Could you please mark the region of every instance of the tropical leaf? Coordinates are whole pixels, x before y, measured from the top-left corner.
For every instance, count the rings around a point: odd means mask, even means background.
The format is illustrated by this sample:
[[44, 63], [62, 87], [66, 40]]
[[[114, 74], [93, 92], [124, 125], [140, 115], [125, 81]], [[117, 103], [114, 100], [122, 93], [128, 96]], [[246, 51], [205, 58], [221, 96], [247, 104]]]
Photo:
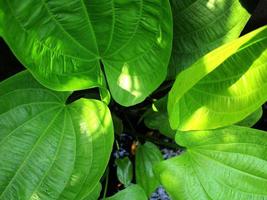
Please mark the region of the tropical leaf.
[[155, 168], [156, 173], [169, 194], [173, 200], [224, 200], [228, 199], [235, 200], [263, 200], [267, 199], [267, 159], [266, 155], [267, 151], [267, 133], [262, 131], [244, 127], [233, 126], [222, 129], [207, 131], [193, 131], [182, 134], [177, 134], [176, 141], [187, 148], [186, 152], [180, 156], [168, 160], [160, 163]]
[[146, 195], [144, 191], [140, 186], [136, 185], [132, 185], [130, 186], [114, 195], [114, 196], [105, 199], [108, 200], [129, 200], [129, 196], [131, 200], [147, 200], [147, 199]]
[[105, 104], [97, 100], [81, 99], [67, 105], [65, 103], [70, 92], [55, 92], [45, 88], [35, 81], [31, 75], [26, 70], [0, 83], [0, 153], [0, 199], [60, 199], [77, 200], [82, 199], [88, 195], [95, 187], [98, 183], [107, 165], [111, 151], [113, 142], [113, 129], [111, 117], [109, 110]]
[[117, 176], [119, 181], [126, 187], [127, 187], [131, 184], [133, 177], [133, 168], [131, 160], [127, 157], [123, 157], [125, 158], [119, 158], [115, 160], [115, 162], [117, 166]]
[[157, 163], [163, 160], [162, 154], [161, 153], [157, 146], [150, 142], [147, 142], [143, 145], [138, 146], [135, 159], [137, 160], [135, 162], [136, 166], [135, 171], [137, 184], [141, 186], [144, 190], [146, 193], [147, 197], [151, 197], [150, 196], [155, 189], [160, 185], [159, 181], [157, 180], [153, 171], [153, 166]]
[[[169, 78], [174, 79], [177, 73], [190, 66], [201, 57], [210, 51], [234, 39], [238, 38], [250, 16], [247, 10], [243, 6], [240, 0], [222, 0], [218, 1], [214, 0], [170, 0], [173, 13], [174, 32], [173, 39], [173, 49], [169, 69]], [[252, 1], [255, 5], [256, 2]]]
[[168, 101], [168, 111], [170, 119], [170, 124], [173, 129], [186, 130], [199, 130], [217, 128], [233, 124], [243, 119], [262, 105], [267, 99], [267, 67], [267, 27], [262, 27], [242, 37], [219, 48], [211, 52], [200, 59], [189, 68], [179, 74], [169, 94]]
[[157, 130], [165, 136], [173, 139], [175, 137], [176, 131], [172, 129], [171, 129], [170, 125], [169, 120], [167, 109], [167, 96], [164, 97], [158, 100], [152, 104], [152, 108], [147, 110], [143, 117], [144, 117], [144, 122], [145, 124], [148, 128]]
[[[164, 0], [155, 1], [151, 0], [92, 0], [88, 1], [74, 0], [44, 0], [37, 2], [33, 0], [26, 1], [14, 0], [0, 0], [0, 7], [3, 13], [3, 37], [13, 51], [20, 60], [31, 72], [38, 81], [47, 87], [55, 90], [68, 91], [97, 87], [102, 87], [105, 82], [103, 76], [105, 72], [112, 96], [119, 103], [126, 106], [136, 104], [144, 100], [151, 92], [157, 88], [166, 77], [169, 58], [171, 53], [172, 33], [172, 24], [171, 9], [168, 1]], [[104, 73], [100, 68], [104, 68]]]

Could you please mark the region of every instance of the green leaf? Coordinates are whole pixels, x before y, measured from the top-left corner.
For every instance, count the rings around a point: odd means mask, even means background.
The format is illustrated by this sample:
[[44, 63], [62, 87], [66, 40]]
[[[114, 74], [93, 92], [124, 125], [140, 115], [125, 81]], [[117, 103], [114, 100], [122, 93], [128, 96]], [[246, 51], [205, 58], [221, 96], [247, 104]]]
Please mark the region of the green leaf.
[[180, 156], [162, 162], [154, 168], [157, 173], [160, 180], [173, 200], [242, 200], [258, 200], [267, 199], [267, 159], [266, 155], [267, 149], [267, 133], [262, 131], [244, 127], [235, 126], [211, 131], [193, 131], [182, 134], [177, 134], [176, 141], [187, 148], [186, 152]]
[[123, 131], [123, 129], [124, 129], [122, 120], [116, 115], [113, 113], [112, 114], [112, 118], [114, 127], [114, 131], [116, 135], [120, 135]]
[[104, 84], [102, 67], [103, 66], [113, 98], [119, 103], [126, 106], [136, 104], [142, 101], [157, 88], [166, 77], [172, 42], [172, 22], [171, 9], [168, 1], [164, 0], [155, 1], [147, 0], [92, 0], [88, 1], [74, 0], [62, 0], [40, 1], [30, 0], [26, 2], [18, 0], [0, 0], [0, 7], [3, 11], [3, 37], [13, 51], [20, 60], [31, 72], [38, 81], [47, 87], [55, 90], [66, 91], [78, 90], [93, 87], [100, 87]]
[[113, 196], [105, 199], [108, 200], [129, 200], [129, 197], [132, 200], [147, 200], [147, 199], [146, 195], [144, 191], [140, 186], [136, 185], [132, 185], [117, 193]]
[[173, 139], [175, 137], [176, 131], [172, 129], [171, 129], [169, 121], [169, 119], [167, 111], [167, 96], [164, 97], [158, 100], [152, 104], [152, 108], [147, 110], [143, 117], [144, 117], [144, 122], [145, 124], [148, 128], [157, 130], [165, 136]]
[[133, 168], [131, 160], [127, 157], [125, 157], [121, 159], [116, 159], [115, 162], [117, 166], [117, 176], [119, 181], [126, 187], [127, 187], [131, 184], [133, 176]]
[[239, 0], [222, 0], [218, 1], [210, 0], [188, 0], [184, 1], [178, 0], [170, 0], [173, 13], [174, 30], [173, 49], [169, 69], [169, 78], [174, 79], [177, 73], [188, 67], [208, 52], [234, 39], [238, 38], [250, 16], [246, 9], [242, 5]]
[[87, 197], [86, 197], [81, 200], [97, 200], [100, 195], [100, 194], [102, 187], [100, 183], [98, 183], [95, 187], [90, 193]]
[[237, 123], [236, 124], [236, 125], [250, 127], [254, 126], [260, 119], [262, 117], [263, 111], [261, 106], [260, 108], [259, 108], [244, 119]]
[[45, 88], [35, 81], [31, 75], [26, 70], [0, 83], [0, 153], [0, 199], [60, 199], [77, 200], [82, 199], [90, 193], [99, 181], [107, 165], [112, 148], [113, 142], [113, 129], [111, 117], [108, 107], [103, 103], [96, 100], [80, 99], [68, 105], [65, 104], [66, 100], [70, 93], [55, 92]]
[[211, 129], [225, 126], [233, 124], [243, 119], [262, 105], [267, 99], [267, 67], [267, 27], [265, 26], [254, 31], [209, 53], [195, 63], [189, 68], [179, 74], [169, 94], [168, 101], [168, 111], [170, 119], [170, 124], [173, 129], [186, 130], [196, 130]]
[[147, 142], [143, 145], [138, 146], [136, 154], [136, 162], [135, 160], [136, 168], [136, 180], [137, 184], [141, 186], [144, 190], [146, 193], [147, 197], [150, 197], [151, 193], [160, 185], [158, 180], [157, 180], [153, 171], [153, 166], [157, 163], [163, 160], [162, 154], [161, 153], [157, 146], [150, 142]]

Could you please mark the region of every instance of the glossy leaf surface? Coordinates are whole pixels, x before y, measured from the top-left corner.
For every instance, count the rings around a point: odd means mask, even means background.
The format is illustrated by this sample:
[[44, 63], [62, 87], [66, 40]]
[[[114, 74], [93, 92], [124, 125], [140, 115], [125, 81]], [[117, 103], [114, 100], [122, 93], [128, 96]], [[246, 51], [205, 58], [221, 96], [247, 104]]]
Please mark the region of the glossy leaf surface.
[[160, 180], [173, 200], [224, 200], [228, 199], [235, 200], [260, 200], [267, 199], [267, 159], [266, 155], [267, 151], [267, 133], [253, 129], [244, 127], [233, 126], [227, 128], [210, 131], [192, 131], [185, 134], [177, 134], [176, 141], [181, 145], [187, 147], [187, 151], [182, 155], [163, 162], [156, 166], [155, 170], [159, 176]]
[[60, 199], [77, 200], [82, 199], [88, 195], [95, 187], [102, 175], [108, 162], [112, 147], [113, 141], [113, 129], [111, 117], [109, 110], [105, 104], [96, 100], [80, 99], [68, 105], [65, 104], [66, 100], [70, 93], [55, 92], [47, 89], [42, 86], [34, 80], [30, 73], [24, 71], [0, 83], [0, 153], [1, 164], [0, 165], [0, 199]]
[[156, 89], [165, 78], [167, 73], [167, 68], [171, 51], [172, 35], [172, 20], [169, 2], [165, 0], [154, 1], [150, 0], [92, 0], [88, 1], [74, 0], [52, 0], [48, 1], [42, 0], [37, 3], [33, 0], [0, 0], [0, 9], [3, 14], [3, 37], [13, 51], [20, 60], [42, 84], [54, 90], [69, 91], [101, 86], [104, 84], [102, 66], [103, 66], [113, 98], [119, 103], [126, 106], [135, 104], [140, 102]]
[[117, 175], [118, 179], [121, 183], [125, 185], [125, 187], [129, 186], [131, 184], [133, 176], [133, 168], [131, 160], [127, 157], [123, 157], [125, 158], [120, 158], [115, 160], [115, 162], [117, 166]]
[[249, 18], [250, 14], [248, 12], [243, 6], [240, 0], [208, 0], [170, 0], [173, 13], [174, 30], [173, 47], [169, 70], [169, 77], [174, 79], [177, 73], [188, 67], [208, 52], [234, 39], [238, 38], [241, 32]]
[[147, 197], [150, 197], [151, 193], [160, 185], [154, 174], [153, 170], [153, 166], [157, 163], [163, 160], [162, 154], [161, 153], [157, 146], [150, 142], [147, 142], [143, 145], [138, 146], [136, 154], [136, 162], [135, 160], [136, 168], [136, 180], [137, 184], [141, 186], [144, 190], [146, 193]]
[[184, 130], [199, 130], [216, 128], [234, 124], [243, 119], [262, 105], [267, 99], [267, 67], [267, 27], [262, 27], [209, 53], [199, 60], [189, 68], [179, 74], [168, 96], [168, 111], [170, 120], [170, 124], [173, 129]]
[[143, 189], [138, 185], [132, 185], [123, 190], [118, 192], [118, 193], [111, 197], [105, 199], [108, 200], [130, 200], [128, 199], [135, 200], [147, 200], [146, 194], [145, 193]]

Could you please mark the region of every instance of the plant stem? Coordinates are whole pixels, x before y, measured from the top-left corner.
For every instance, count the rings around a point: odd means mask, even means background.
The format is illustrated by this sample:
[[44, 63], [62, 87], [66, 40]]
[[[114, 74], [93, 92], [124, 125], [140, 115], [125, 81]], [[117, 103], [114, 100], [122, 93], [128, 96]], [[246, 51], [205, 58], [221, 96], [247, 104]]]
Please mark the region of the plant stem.
[[107, 167], [106, 172], [105, 185], [103, 197], [103, 200], [107, 199], [106, 198], [107, 191], [109, 178], [109, 167]]

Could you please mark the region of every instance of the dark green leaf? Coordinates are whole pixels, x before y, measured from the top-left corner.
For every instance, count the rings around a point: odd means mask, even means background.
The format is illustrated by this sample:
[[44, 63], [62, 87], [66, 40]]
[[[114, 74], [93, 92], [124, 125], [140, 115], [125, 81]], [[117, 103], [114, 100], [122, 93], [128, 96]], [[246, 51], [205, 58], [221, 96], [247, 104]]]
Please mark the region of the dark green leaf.
[[128, 157], [125, 157], [121, 159], [116, 159], [115, 164], [116, 162], [117, 168], [117, 176], [119, 181], [127, 187], [131, 184], [133, 176], [133, 168], [132, 163], [129, 159]]
[[141, 186], [144, 190], [146, 194], [148, 198], [154, 190], [160, 185], [154, 174], [153, 170], [153, 166], [157, 163], [163, 160], [162, 154], [161, 153], [157, 146], [150, 142], [147, 142], [143, 145], [138, 146], [136, 154], [136, 163], [135, 161], [136, 167], [136, 180], [137, 184]]
[[105, 82], [101, 65], [103, 65], [107, 79], [113, 98], [119, 103], [126, 106], [136, 104], [142, 101], [159, 86], [166, 76], [168, 64], [171, 52], [172, 34], [172, 24], [171, 9], [168, 1], [164, 0], [155, 1], [147, 0], [92, 0], [88, 1], [74, 0], [59, 0], [41, 1], [29, 0], [25, 1], [17, 0], [0, 0], [0, 8], [3, 13], [3, 32], [2, 36], [19, 59], [43, 85], [55, 90], [68, 91], [83, 89], [93, 87], [102, 87]]
[[239, 0], [170, 0], [173, 13], [174, 29], [173, 48], [169, 70], [169, 77], [174, 79], [177, 73], [188, 67], [205, 54], [219, 46], [239, 37], [240, 34], [250, 16], [250, 15], [242, 5]]
[[170, 126], [167, 110], [167, 96], [164, 97], [158, 100], [152, 104], [152, 108], [148, 110], [147, 111], [144, 115], [144, 122], [147, 127], [151, 129], [159, 130], [159, 132], [166, 136], [170, 138], [174, 138], [176, 131], [172, 130]]
[[99, 181], [107, 165], [111, 151], [113, 142], [113, 129], [111, 117], [109, 110], [105, 104], [96, 100], [80, 99], [66, 106], [65, 102], [70, 93], [61, 93], [52, 91], [45, 88], [35, 81], [31, 75], [25, 71], [5, 81], [0, 83], [0, 158], [1, 162], [0, 167], [0, 199], [58, 199], [79, 200], [85, 197], [89, 194]]
[[267, 159], [266, 155], [267, 151], [267, 133], [253, 129], [244, 127], [234, 126], [210, 131], [193, 131], [181, 134], [177, 134], [176, 141], [187, 148], [186, 152], [180, 156], [162, 162], [154, 168], [160, 180], [173, 200], [260, 200], [267, 199]]

